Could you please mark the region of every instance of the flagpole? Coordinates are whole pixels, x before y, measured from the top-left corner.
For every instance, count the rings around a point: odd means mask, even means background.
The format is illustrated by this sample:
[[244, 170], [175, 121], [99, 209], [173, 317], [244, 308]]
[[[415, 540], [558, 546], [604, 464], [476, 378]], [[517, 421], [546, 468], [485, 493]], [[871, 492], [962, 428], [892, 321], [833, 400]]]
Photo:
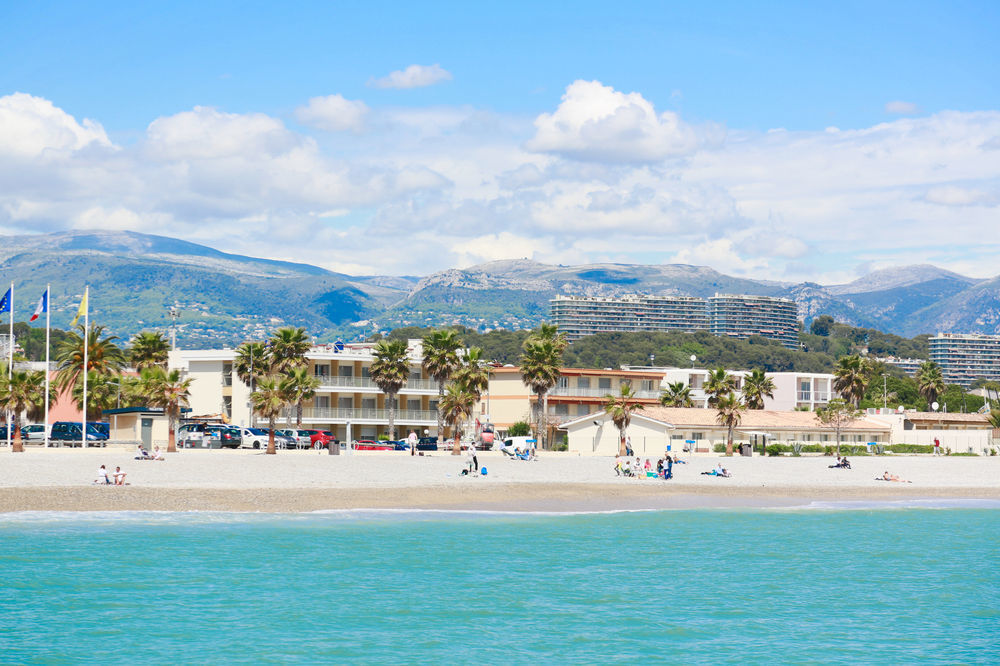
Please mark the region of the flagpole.
[[47, 285], [45, 296], [46, 322], [45, 352], [45, 386], [44, 409], [44, 447], [49, 448], [49, 407], [50, 385], [50, 285]]
[[[8, 305], [8, 312], [10, 319], [8, 353], [8, 387], [12, 379], [14, 338], [13, 331], [14, 307], [13, 309], [14, 293], [14, 284], [12, 280], [10, 288], [10, 302]], [[11, 411], [7, 409], [7, 447], [11, 449], [12, 443], [12, 424]]]
[[88, 367], [89, 337], [89, 285], [85, 286], [84, 305], [84, 313], [85, 323], [83, 341], [84, 350], [83, 361], [83, 405], [82, 428], [82, 447], [87, 448], [87, 391], [88, 387], [87, 383]]

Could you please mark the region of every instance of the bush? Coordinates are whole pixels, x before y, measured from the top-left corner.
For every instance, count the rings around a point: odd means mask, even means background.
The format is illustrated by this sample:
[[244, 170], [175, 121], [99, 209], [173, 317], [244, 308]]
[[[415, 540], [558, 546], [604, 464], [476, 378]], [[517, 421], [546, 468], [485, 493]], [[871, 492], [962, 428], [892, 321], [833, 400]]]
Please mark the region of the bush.
[[907, 444], [904, 443], [900, 444], [894, 444], [886, 447], [887, 450], [893, 453], [933, 453], [934, 449], [933, 445], [925, 445]]
[[972, 452], [957, 452], [948, 454], [951, 456], [974, 457], [978, 457], [979, 454]]
[[530, 425], [524, 421], [519, 421], [511, 425], [507, 432], [507, 437], [530, 436]]
[[559, 452], [568, 450], [568, 444], [564, 442], [560, 442], [553, 447], [553, 450]]

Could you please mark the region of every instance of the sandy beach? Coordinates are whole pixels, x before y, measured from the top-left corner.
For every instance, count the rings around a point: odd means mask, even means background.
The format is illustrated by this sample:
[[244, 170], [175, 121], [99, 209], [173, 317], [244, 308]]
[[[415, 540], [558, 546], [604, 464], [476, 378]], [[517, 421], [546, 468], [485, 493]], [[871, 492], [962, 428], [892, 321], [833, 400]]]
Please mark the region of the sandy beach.
[[[715, 507], [798, 506], [827, 501], [881, 501], [952, 498], [1000, 499], [1000, 458], [905, 456], [861, 457], [852, 459], [853, 470], [831, 469], [832, 457], [739, 458], [697, 457], [674, 467], [674, 480], [619, 478], [614, 475], [612, 458], [545, 452], [537, 462], [510, 461], [493, 452], [479, 454], [480, 465], [488, 468], [487, 476], [461, 476], [466, 459], [442, 452], [421, 457], [388, 452], [335, 456], [310, 451], [283, 451], [272, 457], [256, 451], [185, 450], [168, 456], [165, 462], [136, 461], [132, 452], [120, 449], [30, 449], [19, 455], [0, 449], [0, 512], [28, 511], [191, 510], [286, 512], [368, 508], [527, 511], [581, 511]], [[112, 470], [119, 465], [127, 474], [125, 487], [93, 485], [100, 464]], [[719, 462], [733, 473], [732, 479], [701, 475]], [[913, 483], [894, 483], [874, 480], [886, 470]]]

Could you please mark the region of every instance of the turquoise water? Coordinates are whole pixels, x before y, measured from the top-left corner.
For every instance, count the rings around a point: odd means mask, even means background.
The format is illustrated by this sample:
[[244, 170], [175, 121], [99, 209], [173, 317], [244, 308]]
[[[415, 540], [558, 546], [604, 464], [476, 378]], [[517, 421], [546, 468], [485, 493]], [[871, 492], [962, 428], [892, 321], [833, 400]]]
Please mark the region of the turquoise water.
[[521, 515], [369, 512], [281, 515], [116, 513], [108, 514], [9, 514], [0, 518], [0, 662], [168, 662], [597, 663], [649, 660], [676, 662], [995, 662], [1000, 660], [1000, 508], [879, 508], [733, 511], [729, 510], [567, 515]]

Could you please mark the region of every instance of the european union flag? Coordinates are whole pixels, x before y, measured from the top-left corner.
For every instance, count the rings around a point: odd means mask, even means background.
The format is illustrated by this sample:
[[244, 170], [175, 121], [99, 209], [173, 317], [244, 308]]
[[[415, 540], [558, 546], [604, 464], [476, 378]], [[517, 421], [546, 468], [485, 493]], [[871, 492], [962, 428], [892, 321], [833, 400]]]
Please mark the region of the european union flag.
[[11, 302], [12, 300], [11, 289], [10, 287], [0, 301], [0, 313], [11, 312]]

